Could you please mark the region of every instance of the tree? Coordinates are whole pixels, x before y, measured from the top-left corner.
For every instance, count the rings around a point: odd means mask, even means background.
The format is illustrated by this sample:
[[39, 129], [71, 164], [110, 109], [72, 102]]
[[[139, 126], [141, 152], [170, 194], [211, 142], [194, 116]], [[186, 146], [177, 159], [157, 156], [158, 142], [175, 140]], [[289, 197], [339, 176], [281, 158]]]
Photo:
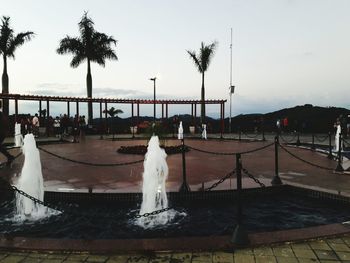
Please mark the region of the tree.
[[110, 109], [106, 111], [105, 109], [103, 112], [104, 113], [106, 113], [110, 115], [111, 116], [111, 120], [110, 127], [114, 129], [112, 129], [113, 134], [113, 138], [112, 138], [114, 141], [115, 129], [116, 131], [115, 127], [115, 123], [113, 123], [113, 119], [115, 116], [116, 115], [121, 114], [124, 112], [120, 109], [116, 109], [113, 107], [110, 108]]
[[207, 70], [210, 64], [212, 58], [215, 52], [216, 48], [218, 44], [217, 42], [214, 42], [206, 46], [204, 42], [201, 42], [201, 47], [198, 55], [195, 51], [191, 51], [187, 50], [188, 53], [194, 62], [197, 67], [198, 71], [202, 74], [202, 78], [201, 97], [201, 124], [205, 123], [205, 88], [204, 81], [205, 73]]
[[[14, 30], [10, 27], [10, 17], [3, 16], [1, 20], [2, 24], [1, 23], [0, 36], [0, 53], [3, 57], [3, 63], [2, 86], [2, 94], [9, 94], [9, 80], [7, 72], [7, 57], [15, 59], [15, 52], [19, 46], [23, 45], [27, 41], [31, 40], [34, 34], [34, 33], [30, 31], [18, 33], [17, 35], [14, 34]], [[3, 111], [5, 115], [9, 115], [9, 104], [8, 100], [4, 100], [3, 107]]]
[[[73, 58], [70, 64], [71, 67], [75, 68], [79, 66], [82, 62], [87, 61], [87, 75], [86, 79], [87, 97], [92, 99], [92, 80], [90, 63], [95, 62], [104, 67], [106, 59], [111, 59], [118, 60], [118, 59], [114, 51], [111, 47], [112, 44], [116, 45], [117, 41], [111, 36], [107, 36], [106, 34], [98, 32], [94, 29], [94, 22], [88, 16], [86, 11], [78, 24], [80, 33], [80, 37], [73, 37], [67, 36], [61, 40], [57, 52], [59, 54], [65, 54], [69, 53], [73, 54]], [[92, 102], [88, 102], [88, 120], [91, 124], [93, 115]]]

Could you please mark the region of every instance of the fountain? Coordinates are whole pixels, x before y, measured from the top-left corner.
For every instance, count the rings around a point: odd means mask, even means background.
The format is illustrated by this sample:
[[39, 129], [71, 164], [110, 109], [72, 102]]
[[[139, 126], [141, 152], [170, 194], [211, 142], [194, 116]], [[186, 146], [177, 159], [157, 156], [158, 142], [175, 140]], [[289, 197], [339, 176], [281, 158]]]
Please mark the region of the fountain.
[[[27, 134], [23, 141], [24, 144], [22, 148], [25, 159], [23, 167], [19, 178], [16, 187], [21, 190], [34, 197], [42, 201], [44, 197], [44, 192], [42, 172], [40, 157], [33, 134]], [[47, 214], [47, 209], [24, 196], [17, 193], [16, 196], [16, 208], [17, 216], [23, 219], [28, 217], [35, 218], [41, 218]]]
[[207, 140], [207, 137], [206, 124], [202, 124], [202, 138], [206, 140]]
[[23, 137], [21, 133], [21, 125], [20, 123], [16, 123], [15, 126], [15, 131], [14, 136], [15, 142], [14, 140], [15, 146], [16, 147], [21, 147], [23, 144]]
[[178, 138], [179, 140], [183, 139], [183, 129], [182, 122], [181, 120], [179, 125], [178, 132]]
[[[152, 136], [148, 144], [148, 148], [145, 157], [144, 166], [143, 181], [143, 185], [142, 189], [143, 197], [140, 212], [140, 214], [149, 213], [158, 210], [163, 209], [168, 207], [168, 202], [166, 193], [165, 182], [168, 176], [168, 167], [166, 161], [167, 156], [164, 150], [160, 148], [159, 144], [159, 140], [158, 136]], [[160, 224], [163, 225], [167, 223], [171, 216], [168, 212], [164, 212], [154, 216], [146, 217], [138, 219], [138, 224], [145, 228], [150, 228]]]
[[339, 147], [342, 147], [339, 144], [339, 139], [341, 132], [341, 127], [340, 123], [337, 123], [337, 128], [335, 136], [335, 151], [337, 152], [339, 151]]

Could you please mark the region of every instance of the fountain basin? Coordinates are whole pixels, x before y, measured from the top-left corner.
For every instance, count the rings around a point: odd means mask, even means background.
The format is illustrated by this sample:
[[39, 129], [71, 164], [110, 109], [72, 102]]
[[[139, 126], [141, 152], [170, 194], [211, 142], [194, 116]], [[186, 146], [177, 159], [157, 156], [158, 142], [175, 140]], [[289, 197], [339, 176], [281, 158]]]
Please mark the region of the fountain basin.
[[[19, 225], [3, 219], [11, 217], [11, 197], [2, 198], [2, 203], [0, 211], [2, 224], [0, 246], [19, 245], [32, 248], [33, 244], [43, 244], [43, 240], [49, 239], [54, 244], [69, 242], [74, 242], [75, 246], [85, 245], [110, 244], [100, 249], [107, 250], [112, 249], [112, 244], [123, 243], [129, 243], [129, 248], [124, 244], [113, 249], [141, 250], [148, 249], [179, 249], [186, 244], [194, 243], [187, 248], [199, 248], [201, 243], [203, 249], [211, 244], [211, 249], [216, 249], [232, 247], [230, 240], [236, 221], [236, 191], [214, 191], [210, 192], [191, 192], [186, 194], [172, 193], [168, 194], [170, 205], [178, 207], [186, 212], [187, 216], [178, 216], [169, 224], [151, 229], [143, 229], [135, 225], [130, 218], [138, 213], [139, 205], [142, 198], [142, 194], [93, 194], [45, 192], [45, 200], [62, 207], [66, 207], [67, 213], [37, 222], [33, 224], [29, 222]], [[250, 239], [253, 245], [295, 240], [320, 236], [346, 233], [350, 232], [350, 228], [342, 222], [350, 220], [350, 198], [343, 196], [286, 185], [282, 186], [250, 189], [243, 192], [244, 208], [244, 217], [243, 221], [248, 230]], [[50, 242], [43, 246], [49, 249]], [[29, 240], [37, 240], [33, 243], [28, 243]], [[27, 241], [19, 243], [19, 239]]]

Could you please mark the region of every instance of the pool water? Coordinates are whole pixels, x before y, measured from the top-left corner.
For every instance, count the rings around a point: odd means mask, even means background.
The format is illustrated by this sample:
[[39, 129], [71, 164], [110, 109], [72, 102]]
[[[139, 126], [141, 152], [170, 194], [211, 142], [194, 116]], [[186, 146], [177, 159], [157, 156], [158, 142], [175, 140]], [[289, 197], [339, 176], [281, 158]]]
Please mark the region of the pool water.
[[[16, 236], [53, 238], [86, 239], [148, 238], [165, 237], [228, 235], [232, 234], [237, 221], [236, 212], [237, 208], [235, 201], [188, 201], [170, 205], [175, 205], [179, 207], [171, 223], [155, 227], [151, 229], [145, 229], [137, 225], [132, 217], [138, 214], [140, 203], [130, 207], [119, 204], [110, 204], [106, 205], [100, 204], [75, 204], [65, 205], [66, 212], [36, 221], [26, 220], [18, 222], [14, 221], [14, 201], [5, 201], [0, 204], [0, 233]], [[253, 197], [244, 198], [244, 215], [243, 222], [249, 232], [259, 232], [292, 229], [342, 222], [350, 220], [350, 205], [330, 200], [323, 200], [290, 193]]]

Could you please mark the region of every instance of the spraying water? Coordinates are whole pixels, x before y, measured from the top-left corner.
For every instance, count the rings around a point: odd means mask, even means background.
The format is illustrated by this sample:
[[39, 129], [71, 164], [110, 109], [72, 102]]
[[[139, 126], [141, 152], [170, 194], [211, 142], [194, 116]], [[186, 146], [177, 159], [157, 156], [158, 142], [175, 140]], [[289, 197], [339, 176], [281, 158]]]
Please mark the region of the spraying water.
[[[168, 202], [166, 193], [165, 182], [168, 176], [168, 167], [166, 161], [167, 156], [164, 150], [160, 148], [158, 136], [152, 136], [149, 142], [147, 151], [144, 162], [143, 185], [142, 190], [143, 194], [143, 198], [140, 211], [140, 214], [148, 213], [153, 211], [162, 209], [168, 207]], [[169, 212], [164, 212], [157, 215], [138, 219], [138, 224], [146, 228], [152, 227], [156, 225], [162, 224], [166, 224], [170, 218]]]
[[[25, 159], [21, 174], [16, 186], [21, 190], [34, 197], [42, 201], [43, 201], [44, 197], [44, 190], [42, 172], [40, 157], [33, 134], [27, 134], [23, 140], [24, 144], [22, 149]], [[45, 216], [47, 212], [46, 208], [42, 206], [37, 204], [33, 201], [17, 193], [16, 196], [16, 200], [17, 216], [23, 219], [28, 217], [35, 218], [40, 218]]]
[[183, 139], [183, 129], [182, 122], [181, 120], [179, 125], [178, 132], [178, 138], [179, 140]]
[[21, 133], [21, 125], [20, 123], [16, 123], [15, 126], [15, 131], [14, 136], [15, 142], [14, 140], [15, 146], [16, 147], [21, 147], [23, 144], [23, 137]]
[[341, 132], [341, 125], [339, 124], [338, 123], [336, 132], [335, 137], [335, 151], [338, 152], [340, 147], [341, 147], [339, 144], [339, 139]]

